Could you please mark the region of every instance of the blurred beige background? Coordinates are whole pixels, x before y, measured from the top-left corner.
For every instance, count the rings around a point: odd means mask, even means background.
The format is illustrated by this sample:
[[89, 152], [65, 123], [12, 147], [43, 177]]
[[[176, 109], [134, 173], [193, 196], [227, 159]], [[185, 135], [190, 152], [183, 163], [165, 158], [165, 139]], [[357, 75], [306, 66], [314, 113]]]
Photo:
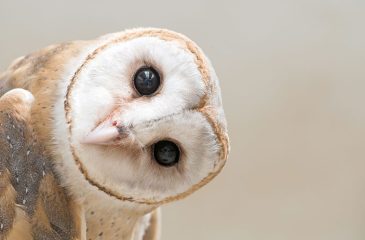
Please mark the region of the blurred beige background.
[[363, 0], [350, 0], [214, 1], [127, 1], [16, 1], [0, 0], [0, 69], [4, 69], [12, 59], [49, 44], [69, 40], [94, 38], [102, 34], [139, 26], [165, 27], [184, 33], [196, 41], [210, 57], [220, 77], [232, 144], [230, 159], [222, 174], [206, 187], [186, 200], [163, 207], [163, 240], [209, 239], [276, 240], [308, 239], [313, 240], [365, 240], [365, 4]]

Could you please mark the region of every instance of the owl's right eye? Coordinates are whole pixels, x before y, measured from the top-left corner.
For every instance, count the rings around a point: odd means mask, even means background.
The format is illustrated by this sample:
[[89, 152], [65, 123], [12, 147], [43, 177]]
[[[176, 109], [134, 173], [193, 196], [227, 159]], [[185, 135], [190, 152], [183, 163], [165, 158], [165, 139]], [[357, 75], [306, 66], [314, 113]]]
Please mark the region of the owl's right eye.
[[160, 85], [160, 77], [157, 71], [151, 67], [142, 67], [135, 73], [134, 78], [134, 85], [139, 94], [143, 96], [146, 95], [151, 95], [156, 92]]

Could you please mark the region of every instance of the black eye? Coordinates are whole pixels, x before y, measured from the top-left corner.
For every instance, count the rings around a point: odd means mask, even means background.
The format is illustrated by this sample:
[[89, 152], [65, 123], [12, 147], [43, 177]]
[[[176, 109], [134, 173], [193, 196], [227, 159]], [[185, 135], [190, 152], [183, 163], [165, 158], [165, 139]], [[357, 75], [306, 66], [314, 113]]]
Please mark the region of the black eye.
[[157, 162], [159, 164], [166, 167], [175, 165], [179, 160], [180, 156], [180, 152], [178, 146], [174, 143], [170, 141], [163, 140], [156, 143], [155, 142], [153, 150], [154, 152], [154, 158]]
[[137, 91], [142, 95], [150, 95], [154, 93], [158, 88], [160, 84], [160, 77], [157, 71], [154, 69], [150, 67], [142, 67], [135, 73], [134, 78], [134, 84]]

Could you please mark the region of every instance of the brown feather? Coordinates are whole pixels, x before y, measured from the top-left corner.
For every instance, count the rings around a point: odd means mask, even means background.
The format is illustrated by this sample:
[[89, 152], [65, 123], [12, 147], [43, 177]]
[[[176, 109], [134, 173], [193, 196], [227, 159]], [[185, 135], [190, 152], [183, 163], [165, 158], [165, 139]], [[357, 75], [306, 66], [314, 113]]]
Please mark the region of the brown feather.
[[52, 162], [44, 149], [35, 136], [31, 125], [29, 124], [31, 107], [29, 103], [23, 99], [17, 92], [13, 92], [0, 98], [0, 205], [0, 239], [32, 239], [33, 235], [34, 240], [43, 239], [58, 239], [62, 240], [80, 238], [80, 218], [80, 214], [72, 211], [79, 211], [72, 199], [66, 193], [65, 189], [60, 186], [57, 178], [54, 173]]

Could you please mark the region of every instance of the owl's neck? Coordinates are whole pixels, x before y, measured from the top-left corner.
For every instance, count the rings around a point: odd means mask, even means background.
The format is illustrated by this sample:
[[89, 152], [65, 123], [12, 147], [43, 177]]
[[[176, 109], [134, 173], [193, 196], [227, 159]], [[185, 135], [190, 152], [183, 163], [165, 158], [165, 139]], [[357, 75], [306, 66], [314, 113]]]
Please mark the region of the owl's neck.
[[86, 233], [87, 239], [131, 240], [143, 240], [143, 235], [148, 227], [150, 218], [150, 213], [146, 214], [138, 209], [131, 209], [121, 202], [121, 204], [112, 204], [104, 199], [96, 198], [91, 193], [83, 202], [85, 212], [86, 228]]
[[69, 195], [73, 196], [74, 200], [83, 206], [86, 226], [86, 240], [90, 239], [95, 240], [99, 239], [118, 240], [142, 240], [144, 235], [150, 224], [151, 212], [157, 207], [125, 201], [121, 201], [94, 187], [87, 181], [76, 166], [72, 158], [64, 158], [59, 155], [55, 159], [55, 165], [60, 177], [61, 184], [68, 187]]

